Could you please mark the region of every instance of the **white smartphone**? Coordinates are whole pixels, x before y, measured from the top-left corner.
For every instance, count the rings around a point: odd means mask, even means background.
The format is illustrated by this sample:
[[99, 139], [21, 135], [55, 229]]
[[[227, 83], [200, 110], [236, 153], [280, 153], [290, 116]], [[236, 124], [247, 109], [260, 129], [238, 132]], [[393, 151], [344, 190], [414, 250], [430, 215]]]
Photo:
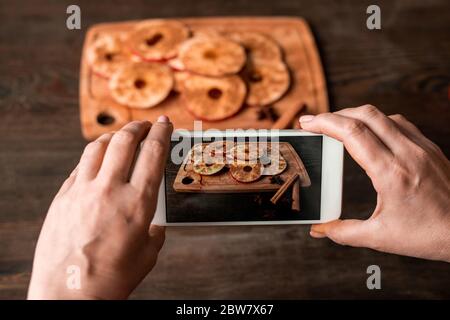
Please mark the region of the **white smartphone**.
[[343, 147], [342, 143], [330, 137], [297, 130], [218, 130], [194, 131], [180, 130], [173, 133], [168, 161], [159, 191], [157, 209], [152, 223], [169, 226], [228, 225], [302, 224], [322, 223], [339, 218], [341, 211], [342, 181], [343, 173]]

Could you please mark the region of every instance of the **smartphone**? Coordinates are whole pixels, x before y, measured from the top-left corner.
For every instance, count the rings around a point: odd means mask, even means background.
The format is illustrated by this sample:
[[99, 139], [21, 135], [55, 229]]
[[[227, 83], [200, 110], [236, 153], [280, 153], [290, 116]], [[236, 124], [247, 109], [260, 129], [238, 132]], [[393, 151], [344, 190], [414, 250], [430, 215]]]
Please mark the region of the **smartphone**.
[[343, 146], [341, 142], [327, 136], [298, 130], [218, 130], [196, 131], [178, 130], [172, 135], [170, 152], [159, 192], [156, 212], [152, 223], [169, 226], [228, 225], [299, 224], [323, 223], [339, 218], [341, 211], [342, 181], [343, 173]]

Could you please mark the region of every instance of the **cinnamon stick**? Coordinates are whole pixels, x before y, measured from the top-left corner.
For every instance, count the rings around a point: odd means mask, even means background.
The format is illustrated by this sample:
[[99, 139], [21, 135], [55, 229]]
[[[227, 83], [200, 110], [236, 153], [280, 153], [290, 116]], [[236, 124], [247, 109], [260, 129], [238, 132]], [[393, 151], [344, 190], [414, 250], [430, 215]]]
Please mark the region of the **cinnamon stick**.
[[270, 200], [275, 205], [282, 196], [289, 188], [299, 177], [300, 176], [296, 173], [290, 177], [279, 189], [275, 194]]

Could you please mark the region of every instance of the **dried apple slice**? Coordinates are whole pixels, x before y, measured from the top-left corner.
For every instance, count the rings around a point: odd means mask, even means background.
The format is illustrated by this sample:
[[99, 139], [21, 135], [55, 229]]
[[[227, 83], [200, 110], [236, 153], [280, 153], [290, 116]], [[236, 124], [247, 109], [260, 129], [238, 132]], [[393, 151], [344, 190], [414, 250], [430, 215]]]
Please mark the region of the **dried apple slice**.
[[165, 99], [169, 94], [174, 84], [174, 79], [170, 68], [160, 63], [142, 63], [128, 64], [119, 69], [110, 80], [109, 85], [112, 97], [119, 103], [130, 107], [139, 108], [150, 108], [155, 106]]
[[214, 78], [191, 74], [184, 78], [181, 89], [183, 97], [185, 98], [187, 108], [196, 118], [208, 121], [218, 121], [232, 116], [240, 110], [243, 104], [246, 94], [246, 85], [240, 77], [235, 75], [218, 78]]
[[281, 50], [279, 46], [273, 39], [266, 35], [258, 32], [242, 31], [236, 31], [234, 32], [228, 32], [225, 34], [227, 38], [229, 38], [243, 46], [247, 54], [250, 59], [264, 60], [275, 61], [282, 61], [282, 55]]
[[269, 162], [263, 165], [263, 170], [262, 175], [277, 175], [282, 173], [287, 167], [287, 163], [285, 159], [280, 155], [276, 156], [272, 156], [269, 158], [270, 160]]
[[132, 61], [131, 56], [124, 46], [121, 34], [100, 34], [95, 39], [91, 45], [87, 48], [87, 60], [93, 72], [98, 75], [104, 78], [109, 78], [123, 65]]
[[270, 151], [270, 143], [238, 143], [232, 148], [231, 148], [227, 156], [230, 161], [250, 161], [254, 162], [263, 156], [267, 156]]
[[212, 175], [217, 173], [223, 169], [225, 165], [226, 164], [220, 163], [207, 163], [202, 161], [198, 161], [193, 164], [193, 171], [201, 175]]
[[180, 47], [179, 56], [180, 60], [188, 71], [201, 75], [217, 77], [234, 74], [240, 71], [245, 63], [246, 59], [246, 55], [242, 46], [235, 42], [222, 37], [195, 37], [187, 41]]
[[144, 60], [149, 61], [154, 61], [167, 60], [175, 57], [178, 52], [179, 45], [189, 37], [189, 30], [185, 25], [178, 21], [174, 20], [148, 20], [137, 24], [134, 30], [128, 35], [127, 44], [132, 52]]
[[261, 106], [268, 105], [280, 99], [285, 94], [289, 87], [290, 83], [290, 78], [289, 71], [285, 63], [278, 61], [274, 61], [270, 62], [266, 60], [253, 60], [247, 64], [246, 69], [241, 73], [248, 86], [249, 91], [246, 100], [246, 104], [253, 106]]
[[232, 141], [228, 140], [219, 140], [214, 142], [213, 142], [205, 146], [203, 153], [203, 156], [206, 161], [210, 163], [227, 163], [227, 155], [234, 146], [236, 144]]
[[248, 183], [253, 182], [257, 180], [261, 177], [262, 173], [262, 168], [261, 164], [257, 163], [243, 162], [237, 162], [230, 165], [230, 173], [233, 178], [239, 182]]

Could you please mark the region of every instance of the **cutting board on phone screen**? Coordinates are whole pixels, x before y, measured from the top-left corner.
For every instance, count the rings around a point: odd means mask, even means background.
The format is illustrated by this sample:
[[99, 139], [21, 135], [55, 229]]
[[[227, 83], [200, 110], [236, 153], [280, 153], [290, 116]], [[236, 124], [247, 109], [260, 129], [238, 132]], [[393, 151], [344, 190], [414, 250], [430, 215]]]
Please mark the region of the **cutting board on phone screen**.
[[[312, 33], [306, 21], [300, 18], [278, 17], [221, 17], [219, 18], [175, 18], [188, 26], [192, 31], [209, 29], [220, 31], [254, 31], [266, 34], [273, 38], [280, 46], [283, 52], [284, 60], [289, 68], [291, 81], [289, 90], [282, 98], [271, 106], [274, 116], [261, 117], [262, 107], [244, 106], [240, 112], [230, 118], [215, 122], [202, 121], [202, 129], [255, 128], [272, 128], [278, 117], [293, 110], [300, 104], [307, 106], [302, 112], [313, 114], [325, 112], [329, 110], [325, 80], [319, 55]], [[91, 27], [87, 33], [84, 44], [81, 63], [80, 84], [80, 117], [83, 136], [88, 140], [92, 140], [104, 133], [118, 129], [131, 120], [144, 120], [155, 121], [159, 115], [164, 114], [169, 116], [176, 129], [181, 128], [192, 130], [195, 118], [187, 111], [184, 105], [182, 94], [173, 94], [157, 106], [147, 109], [134, 109], [117, 103], [110, 96], [108, 86], [108, 80], [93, 73], [87, 62], [86, 51], [96, 37], [103, 33], [131, 30], [139, 21], [98, 24]], [[296, 114], [289, 123], [295, 123]]]
[[279, 175], [277, 180], [272, 179], [274, 176], [263, 176], [257, 181], [249, 183], [242, 183], [235, 180], [226, 168], [216, 174], [209, 176], [202, 176], [192, 171], [192, 164], [181, 164], [173, 184], [174, 190], [178, 192], [199, 192], [222, 193], [262, 192], [276, 191], [280, 188], [280, 184], [275, 181], [283, 182], [287, 181], [293, 174], [299, 174], [300, 178], [300, 186], [307, 187], [312, 185], [308, 174], [300, 157], [289, 142], [279, 142], [279, 149], [280, 153], [287, 163], [287, 168]]

